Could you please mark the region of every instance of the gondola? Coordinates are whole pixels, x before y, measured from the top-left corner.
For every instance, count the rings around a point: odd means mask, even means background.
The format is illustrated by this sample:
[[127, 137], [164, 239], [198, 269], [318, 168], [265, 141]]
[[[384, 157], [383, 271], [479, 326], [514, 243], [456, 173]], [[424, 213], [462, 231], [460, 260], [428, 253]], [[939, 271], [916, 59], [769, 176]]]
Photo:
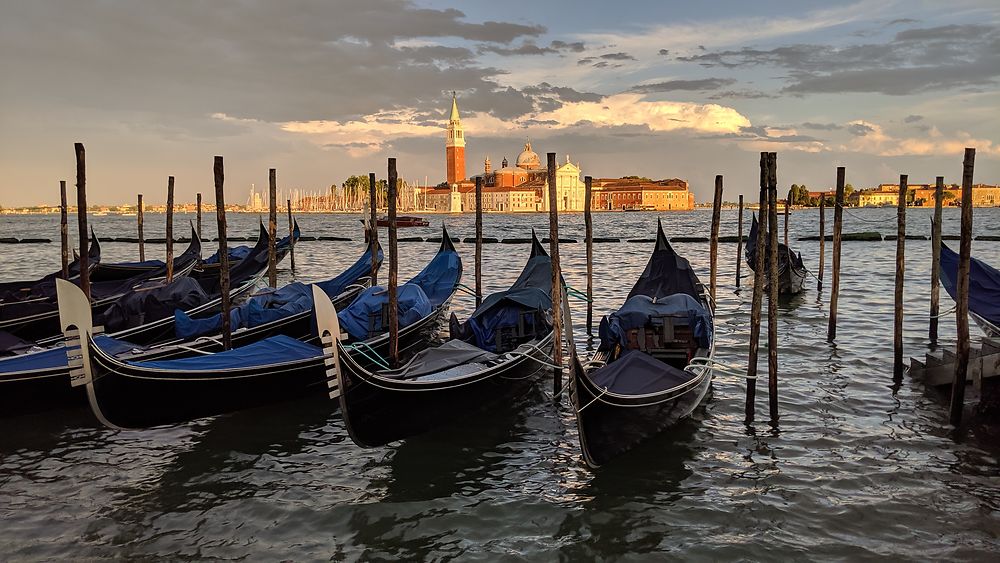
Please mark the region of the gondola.
[[[8, 338], [8, 343], [0, 353], [11, 349], [24, 347], [24, 343], [37, 343], [59, 335], [58, 305], [53, 295], [48, 295], [43, 298], [0, 304], [0, 333], [5, 333]], [[148, 271], [124, 280], [107, 280], [90, 284], [92, 311], [96, 315], [127, 293], [152, 281], [163, 278], [166, 274], [166, 267]], [[187, 249], [174, 259], [173, 277], [185, 277], [197, 264], [200, 259], [201, 242], [192, 228], [192, 239]]]
[[[1000, 271], [982, 261], [970, 256], [968, 303], [969, 315], [980, 327], [987, 337], [1000, 337]], [[955, 300], [957, 289], [959, 255], [942, 242], [939, 272], [941, 282], [950, 296]]]
[[571, 354], [570, 395], [575, 410], [583, 458], [589, 467], [598, 468], [691, 414], [708, 393], [712, 377], [711, 366], [714, 350], [712, 323], [713, 310], [705, 290], [686, 259], [675, 253], [658, 223], [656, 246], [645, 269], [619, 310], [603, 318], [600, 325], [600, 346], [589, 361], [582, 364], [574, 349]]
[[[82, 391], [71, 388], [66, 352], [61, 339], [57, 347], [0, 359], [0, 416], [13, 416], [66, 405], [84, 404]], [[191, 321], [216, 317], [222, 300], [218, 293], [209, 296], [203, 285], [207, 280], [188, 277], [180, 279], [153, 291], [171, 292], [179, 284], [182, 290], [194, 284], [205, 299], [192, 307], [181, 307], [178, 301], [154, 299], [156, 303], [151, 310], [142, 311], [141, 318], [152, 319], [158, 310], [167, 312], [165, 316], [137, 326], [130, 326], [101, 339], [107, 350], [131, 356], [140, 351], [169, 346], [180, 352], [195, 353], [186, 350], [186, 344], [195, 350], [198, 344], [176, 336], [175, 320], [179, 315]], [[324, 283], [336, 301], [345, 305], [355, 298], [369, 281], [371, 256], [366, 248], [365, 254], [340, 275]], [[230, 267], [231, 286], [230, 299], [235, 302], [252, 292], [266, 273], [267, 263], [260, 264], [252, 253], [245, 262]], [[267, 244], [254, 246], [254, 253], [267, 254]], [[106, 310], [104, 332], [109, 332], [114, 325], [107, 322], [110, 313]], [[247, 269], [253, 264], [258, 264], [256, 271]], [[279, 262], [284, 253], [279, 252], [277, 256]], [[177, 310], [168, 309], [172, 302]], [[158, 357], [172, 357], [169, 353]]]
[[[85, 355], [69, 364], [83, 366], [70, 372], [75, 385], [85, 385], [92, 410], [101, 422], [111, 427], [140, 428], [174, 423], [231, 411], [328, 388], [323, 354], [318, 346], [319, 335], [330, 322], [316, 318], [311, 309], [272, 320], [261, 325], [233, 332], [233, 350], [222, 351], [217, 336], [189, 342], [132, 350], [116, 339], [90, 334], [90, 338], [74, 342], [72, 333], [67, 334], [67, 350], [71, 353], [83, 343], [87, 345]], [[441, 249], [424, 270], [408, 283], [416, 285], [432, 304], [432, 311], [401, 330], [400, 348], [425, 347], [428, 339], [436, 333], [436, 321], [444, 314], [460, 280], [461, 262], [450, 240]], [[62, 317], [64, 327], [91, 324], [76, 311], [79, 306], [74, 293], [66, 288], [67, 299]], [[378, 335], [363, 341], [363, 354], [375, 358], [386, 353], [388, 338]], [[322, 307], [324, 301], [335, 311], [321, 283], [312, 286], [312, 305]], [[368, 288], [351, 303], [368, 303], [366, 295], [377, 301], [379, 288]], [[337, 326], [344, 326], [346, 319], [336, 321]]]
[[[54, 279], [62, 277], [62, 271], [59, 270], [36, 280], [4, 282], [0, 283], [0, 308], [4, 304], [35, 298], [55, 296]], [[92, 273], [95, 267], [101, 262], [101, 246], [98, 239], [91, 229], [90, 244], [88, 250], [88, 271]], [[69, 279], [74, 280], [78, 279], [80, 274], [80, 264], [79, 257], [74, 257], [73, 261], [68, 265]]]
[[[425, 227], [431, 225], [428, 221], [420, 217], [412, 216], [397, 216], [395, 222], [397, 228], [416, 227]], [[383, 216], [376, 219], [376, 225], [380, 228], [387, 228], [390, 224], [389, 217]], [[366, 219], [361, 219], [361, 221], [367, 228], [368, 220]]]
[[[195, 419], [295, 398], [326, 387], [325, 359], [321, 347], [281, 335], [269, 337], [245, 346], [214, 354], [174, 360], [138, 362], [121, 362], [107, 351], [103, 337], [94, 335], [86, 300], [81, 290], [73, 284], [59, 280], [57, 284], [64, 328], [69, 336], [68, 347], [72, 354], [74, 385], [84, 385], [89, 403], [98, 420], [110, 428], [137, 428]], [[316, 287], [313, 293], [316, 304], [318, 326], [323, 333], [332, 333], [336, 324], [336, 316], [325, 292]]]
[[327, 354], [336, 358], [337, 394], [346, 426], [353, 441], [361, 447], [374, 447], [417, 434], [523, 392], [535, 383], [537, 374], [549, 366], [553, 339], [551, 317], [546, 316], [551, 309], [551, 260], [533, 234], [531, 255], [520, 276], [508, 290], [490, 295], [465, 323], [460, 324], [452, 314], [450, 340], [439, 346], [421, 351], [399, 369], [374, 369], [361, 363], [359, 354], [348, 352], [350, 346], [337, 338], [325, 341]]
[[[799, 293], [803, 290], [804, 283], [808, 273], [801, 258], [801, 253], [795, 252], [787, 246], [778, 242], [778, 276], [779, 282], [778, 291], [779, 295], [791, 295]], [[756, 271], [756, 255], [758, 232], [758, 222], [756, 216], [752, 216], [752, 223], [745, 250], [746, 261], [752, 271]], [[764, 272], [766, 285], [769, 271], [770, 246], [768, 242], [765, 246], [765, 268]]]

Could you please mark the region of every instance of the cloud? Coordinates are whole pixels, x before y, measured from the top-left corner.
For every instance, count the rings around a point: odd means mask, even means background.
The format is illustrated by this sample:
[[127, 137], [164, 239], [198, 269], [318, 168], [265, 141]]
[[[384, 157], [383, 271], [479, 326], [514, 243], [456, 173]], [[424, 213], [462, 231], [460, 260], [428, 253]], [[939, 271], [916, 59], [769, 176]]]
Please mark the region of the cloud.
[[[485, 112], [464, 112], [462, 118], [467, 137], [494, 135], [498, 132], [539, 127], [549, 131], [571, 129], [621, 129], [652, 132], [671, 132], [705, 134], [737, 133], [751, 125], [750, 121], [734, 109], [719, 105], [664, 101], [648, 101], [638, 94], [627, 93], [593, 99], [593, 95], [586, 95], [573, 91], [567, 97], [582, 97], [577, 101], [563, 101], [551, 109], [544, 108], [510, 120], [498, 118]], [[304, 135], [320, 146], [342, 148], [352, 156], [360, 157], [382, 150], [400, 140], [410, 138], [441, 138], [445, 124], [443, 117], [438, 123], [422, 123], [413, 109], [381, 111], [358, 119], [340, 122], [319, 120], [288, 122], [281, 125], [282, 131]], [[533, 88], [539, 92], [557, 93], [557, 88], [544, 84]], [[230, 116], [217, 115], [218, 120], [240, 121]]]
[[925, 136], [915, 137], [898, 137], [889, 133], [881, 125], [861, 120], [855, 120], [848, 125], [863, 127], [871, 132], [863, 136], [856, 137], [841, 149], [874, 154], [887, 157], [908, 156], [935, 156], [963, 154], [966, 147], [974, 147], [980, 155], [1000, 156], [1000, 146], [991, 140], [976, 138], [965, 132], [959, 131], [947, 136], [936, 128], [931, 127]]
[[550, 47], [541, 47], [532, 42], [526, 42], [516, 47], [503, 47], [495, 45], [485, 45], [481, 46], [477, 49], [480, 54], [488, 52], [504, 56], [542, 55], [559, 53], [557, 49]]
[[638, 59], [625, 52], [616, 52], [614, 53], [600, 54], [598, 58], [606, 60], [623, 61], [630, 60], [634, 61]]
[[717, 92], [708, 97], [710, 99], [714, 100], [731, 99], [760, 99], [775, 98], [779, 97], [775, 94], [764, 92], [760, 90], [750, 89], [742, 89], [738, 90], [729, 90]]
[[550, 47], [561, 51], [582, 52], [585, 50], [585, 46], [584, 42], [566, 42], [558, 40], [555, 40], [550, 42]]
[[890, 21], [885, 24], [885, 27], [896, 25], [915, 24], [921, 21], [916, 19], [910, 18], [898, 18]]
[[649, 84], [642, 84], [631, 87], [629, 91], [641, 93], [666, 92], [682, 90], [685, 91], [698, 91], [715, 90], [735, 83], [736, 79], [720, 78], [706, 78], [689, 80], [678, 79]]
[[670, 52], [668, 49], [660, 49], [658, 52], [659, 55], [664, 56], [669, 56]]
[[820, 130], [824, 130], [828, 131], [837, 130], [843, 129], [843, 126], [833, 123], [822, 123], [804, 122], [799, 126], [806, 129]]
[[849, 124], [846, 128], [848, 132], [852, 135], [857, 136], [865, 136], [875, 131], [875, 130], [872, 126], [862, 122], [854, 122]]
[[769, 66], [788, 69], [788, 82], [781, 92], [793, 94], [860, 92], [903, 95], [939, 90], [950, 90], [960, 87], [993, 85], [1000, 76], [1000, 28], [978, 24], [955, 24], [928, 28], [910, 29], [898, 32], [893, 39], [884, 43], [853, 45], [842, 47], [814, 44], [796, 44], [767, 49], [744, 47], [740, 49], [722, 50], [677, 57], [678, 61], [694, 63], [707, 68], [718, 67], [732, 69], [753, 66]]
[[904, 120], [905, 123], [914, 123], [920, 121], [924, 119], [924, 117], [925, 116], [912, 114], [905, 117]]

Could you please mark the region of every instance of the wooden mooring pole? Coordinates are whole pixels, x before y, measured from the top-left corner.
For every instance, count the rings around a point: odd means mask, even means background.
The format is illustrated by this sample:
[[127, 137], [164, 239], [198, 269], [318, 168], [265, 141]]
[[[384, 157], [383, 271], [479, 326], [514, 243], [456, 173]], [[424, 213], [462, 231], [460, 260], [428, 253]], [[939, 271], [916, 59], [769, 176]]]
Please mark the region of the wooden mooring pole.
[[277, 273], [276, 269], [277, 259], [276, 252], [277, 218], [277, 199], [276, 176], [276, 169], [272, 168], [269, 171], [269, 211], [268, 234], [268, 283], [271, 288], [277, 288]]
[[371, 257], [370, 284], [373, 287], [377, 285], [377, 281], [378, 261], [377, 257], [378, 235], [376, 201], [376, 174], [373, 172], [369, 172], [369, 203], [370, 211], [368, 240]]
[[789, 245], [789, 220], [790, 216], [791, 196], [791, 191], [790, 189], [787, 195], [786, 194], [785, 202], [783, 232], [784, 243], [786, 247]]
[[936, 179], [935, 196], [935, 206], [932, 227], [931, 243], [932, 249], [932, 257], [930, 291], [929, 335], [929, 339], [932, 344], [936, 344], [938, 337], [940, 294], [940, 259], [942, 227], [941, 223], [942, 217], [942, 212], [944, 177], [939, 175]]
[[138, 193], [137, 198], [137, 229], [139, 252], [139, 262], [145, 262], [144, 243], [144, 228], [143, 224], [144, 220], [144, 212], [143, 195]]
[[294, 221], [292, 215], [291, 199], [287, 199], [286, 204], [288, 220], [289, 236], [289, 246], [290, 268], [294, 276], [295, 271], [295, 260], [294, 249], [295, 245], [294, 230]]
[[175, 178], [172, 176], [168, 176], [168, 181], [166, 211], [166, 238], [166, 282], [169, 283], [173, 280], [174, 264], [173, 257], [173, 218], [174, 196], [174, 188]]
[[965, 388], [970, 351], [968, 309], [969, 283], [973, 214], [972, 191], [975, 155], [975, 148], [966, 148], [963, 163], [962, 188], [961, 233], [956, 293], [956, 306], [957, 344], [954, 376], [953, 380], [950, 409], [950, 423], [957, 427], [961, 422], [964, 405]]
[[593, 322], [593, 233], [592, 210], [592, 176], [585, 176], [585, 194], [584, 211], [585, 233], [586, 266], [587, 274], [587, 285], [586, 289], [588, 301], [587, 302], [587, 332], [588, 336], [593, 336], [593, 332], [592, 328]]
[[905, 368], [903, 361], [903, 300], [905, 267], [906, 199], [908, 175], [900, 175], [897, 208], [897, 230], [895, 276], [894, 317], [894, 367], [893, 371], [895, 380], [901, 379]]
[[476, 309], [481, 305], [483, 293], [482, 288], [482, 247], [483, 241], [482, 218], [482, 177], [478, 175], [475, 179], [475, 279]]
[[216, 203], [219, 250], [219, 264], [222, 330], [223, 344], [225, 351], [232, 348], [232, 335], [230, 317], [230, 311], [231, 305], [230, 300], [229, 255], [227, 243], [227, 231], [224, 188], [224, 162], [222, 156], [215, 156], [213, 169]]
[[562, 338], [562, 325], [563, 315], [562, 306], [563, 292], [559, 254], [558, 231], [558, 200], [556, 191], [556, 153], [550, 151], [547, 155], [547, 176], [548, 192], [550, 253], [552, 269], [552, 282], [551, 287], [553, 331], [553, 365], [553, 385], [554, 401], [559, 402], [562, 389], [562, 371], [563, 361]]
[[[768, 154], [768, 214], [769, 232], [768, 287], [769, 291], [768, 306], [768, 373], [769, 411], [771, 424], [777, 424], [779, 416], [778, 409], [778, 381], [777, 377], [778, 363], [778, 337], [777, 330], [779, 282], [778, 275], [778, 262], [777, 205], [776, 153], [772, 152]], [[788, 214], [786, 204], [786, 226]]]
[[743, 220], [744, 196], [740, 193], [738, 200], [738, 232], [737, 241], [736, 266], [735, 286], [737, 289], [741, 287], [741, 269], [743, 258]]
[[196, 195], [196, 231], [199, 239], [203, 239], [202, 230], [202, 193], [198, 192]]
[[821, 293], [825, 266], [825, 200], [826, 198], [824, 194], [820, 199], [819, 214], [819, 264], [817, 280], [817, 291]]
[[394, 368], [399, 365], [398, 336], [398, 300], [397, 289], [398, 259], [396, 215], [396, 203], [397, 179], [396, 158], [388, 158], [387, 201], [389, 257], [388, 294], [389, 309], [388, 313], [389, 327], [389, 359], [390, 367]]
[[91, 294], [90, 289], [89, 241], [87, 219], [86, 169], [85, 149], [83, 143], [74, 143], [76, 160], [77, 176], [76, 184], [77, 194], [78, 232], [80, 248], [79, 252], [80, 286], [89, 301]]
[[66, 186], [66, 180], [60, 181], [60, 232], [61, 254], [61, 266], [62, 278], [68, 280], [69, 278], [69, 246], [68, 223], [68, 210]]
[[754, 273], [754, 282], [752, 298], [749, 355], [746, 386], [745, 423], [750, 425], [754, 420], [755, 414], [756, 378], [757, 378], [760, 328], [760, 320], [763, 296], [764, 276], [764, 252], [766, 241], [767, 224], [764, 217], [768, 207], [769, 164], [768, 153], [762, 151], [760, 159], [760, 169], [759, 216], [757, 237], [755, 242]]
[[716, 299], [718, 255], [718, 242], [721, 214], [721, 210], [723, 191], [723, 175], [716, 175], [711, 228], [710, 249], [710, 294], [713, 308], [714, 308]]
[[837, 323], [837, 309], [839, 293], [842, 234], [843, 208], [844, 204], [846, 167], [837, 167], [836, 192], [835, 200], [833, 233], [832, 280], [827, 341], [832, 342], [836, 339]]

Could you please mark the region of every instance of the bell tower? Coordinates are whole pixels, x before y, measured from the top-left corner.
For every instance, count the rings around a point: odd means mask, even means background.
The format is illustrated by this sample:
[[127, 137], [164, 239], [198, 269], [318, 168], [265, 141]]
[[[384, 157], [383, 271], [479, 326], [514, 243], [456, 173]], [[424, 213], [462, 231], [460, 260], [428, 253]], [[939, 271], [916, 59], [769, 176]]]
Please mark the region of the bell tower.
[[465, 179], [465, 143], [464, 134], [460, 120], [457, 104], [457, 100], [455, 92], [453, 92], [453, 102], [450, 115], [449, 123], [447, 129], [446, 152], [447, 182], [451, 185]]

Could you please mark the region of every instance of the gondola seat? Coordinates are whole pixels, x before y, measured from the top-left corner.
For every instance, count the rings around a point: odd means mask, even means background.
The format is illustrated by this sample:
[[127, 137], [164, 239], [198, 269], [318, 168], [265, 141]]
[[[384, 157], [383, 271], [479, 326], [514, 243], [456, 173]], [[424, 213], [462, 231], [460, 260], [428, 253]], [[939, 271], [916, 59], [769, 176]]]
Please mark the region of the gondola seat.
[[591, 378], [594, 384], [610, 392], [625, 395], [641, 395], [661, 392], [678, 386], [691, 380], [696, 375], [670, 365], [641, 351], [634, 350], [626, 352], [615, 361], [591, 373]]

